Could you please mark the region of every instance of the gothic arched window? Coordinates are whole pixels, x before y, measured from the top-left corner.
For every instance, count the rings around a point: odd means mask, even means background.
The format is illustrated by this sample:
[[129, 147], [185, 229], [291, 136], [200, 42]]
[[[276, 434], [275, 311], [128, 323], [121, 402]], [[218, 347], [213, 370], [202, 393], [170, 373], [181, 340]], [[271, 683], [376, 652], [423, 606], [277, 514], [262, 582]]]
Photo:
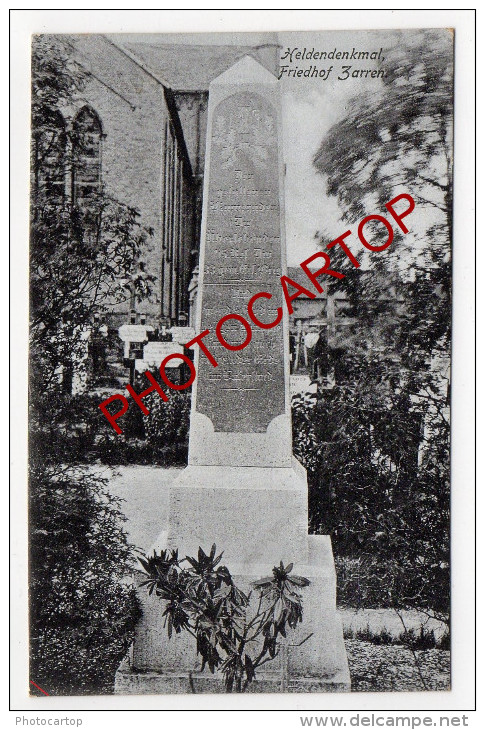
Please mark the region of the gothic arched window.
[[44, 197], [54, 202], [61, 202], [65, 195], [67, 137], [65, 121], [59, 111], [46, 110], [42, 112], [41, 119], [34, 137], [34, 163], [35, 191], [36, 195]]
[[72, 131], [73, 167], [72, 174], [72, 183], [73, 187], [72, 194], [74, 203], [81, 204], [99, 190], [101, 179], [101, 154], [102, 126], [98, 116], [90, 107], [83, 107], [73, 120]]

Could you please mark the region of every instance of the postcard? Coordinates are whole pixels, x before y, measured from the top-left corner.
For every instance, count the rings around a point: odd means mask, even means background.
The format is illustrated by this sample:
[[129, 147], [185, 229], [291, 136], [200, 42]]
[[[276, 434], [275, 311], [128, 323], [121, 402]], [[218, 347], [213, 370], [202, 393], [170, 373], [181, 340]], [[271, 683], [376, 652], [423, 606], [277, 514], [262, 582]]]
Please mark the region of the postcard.
[[32, 698], [107, 698], [258, 694], [269, 697], [330, 693], [345, 697], [361, 693], [443, 695], [451, 692], [451, 530], [452, 256], [456, 217], [454, 213], [455, 31], [444, 26], [380, 29], [223, 32], [37, 32], [31, 38], [31, 108], [29, 302], [29, 515], [28, 522], [29, 678], [25, 691]]

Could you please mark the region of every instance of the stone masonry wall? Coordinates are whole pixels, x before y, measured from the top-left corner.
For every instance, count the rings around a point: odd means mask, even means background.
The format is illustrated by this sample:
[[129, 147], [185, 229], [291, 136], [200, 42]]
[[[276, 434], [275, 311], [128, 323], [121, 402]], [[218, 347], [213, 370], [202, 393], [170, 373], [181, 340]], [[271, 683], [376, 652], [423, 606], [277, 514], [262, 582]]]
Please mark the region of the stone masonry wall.
[[[92, 106], [99, 116], [103, 127], [102, 164], [102, 178], [108, 193], [119, 201], [139, 209], [143, 224], [155, 229], [150, 248], [146, 252], [147, 270], [158, 278], [153, 303], [139, 306], [139, 311], [146, 311], [153, 316], [158, 314], [160, 305], [161, 222], [162, 166], [163, 142], [165, 125], [169, 115], [164, 96], [163, 86], [145, 72], [106, 39], [101, 36], [72, 36], [77, 58], [82, 66], [93, 74], [79, 101], [79, 107], [86, 103]], [[128, 303], [117, 308], [128, 312]]]

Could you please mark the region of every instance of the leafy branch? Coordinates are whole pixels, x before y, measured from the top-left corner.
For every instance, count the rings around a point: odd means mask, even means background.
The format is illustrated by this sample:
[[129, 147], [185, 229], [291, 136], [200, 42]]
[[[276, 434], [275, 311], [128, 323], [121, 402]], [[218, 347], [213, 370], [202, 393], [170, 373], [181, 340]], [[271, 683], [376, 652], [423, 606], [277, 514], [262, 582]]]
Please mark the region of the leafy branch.
[[288, 629], [295, 629], [303, 618], [301, 590], [311, 582], [302, 576], [292, 575], [293, 564], [274, 566], [273, 575], [254, 582], [253, 586], [258, 595], [258, 602], [253, 615], [248, 616], [252, 592], [246, 594], [236, 586], [228, 568], [221, 564], [222, 553], [216, 556], [215, 543], [207, 555], [199, 546], [197, 558], [188, 556], [184, 559], [179, 559], [177, 550], [162, 550], [160, 554], [138, 559], [148, 577], [141, 585], [164, 602], [163, 614], [168, 637], [186, 631], [196, 639], [197, 654], [202, 658], [201, 672], [207, 666], [212, 674], [217, 669], [223, 673], [226, 692], [244, 692], [255, 677], [256, 670], [279, 655], [282, 639], [286, 639]]

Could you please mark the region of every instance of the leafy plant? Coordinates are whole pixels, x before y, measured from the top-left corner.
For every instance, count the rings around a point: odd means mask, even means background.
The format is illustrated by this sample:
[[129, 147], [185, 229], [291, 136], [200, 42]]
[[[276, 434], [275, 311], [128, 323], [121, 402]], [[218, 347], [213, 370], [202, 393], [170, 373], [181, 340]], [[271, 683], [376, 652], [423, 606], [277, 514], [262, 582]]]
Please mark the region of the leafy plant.
[[32, 47], [32, 186], [30, 232], [30, 308], [31, 392], [33, 401], [47, 391], [51, 393], [58, 389], [61, 372], [65, 390], [69, 392], [73, 366], [80, 373], [87, 365], [87, 340], [89, 333], [96, 335], [96, 318], [108, 308], [134, 297], [139, 301], [150, 299], [154, 277], [147, 272], [144, 258], [149, 252], [153, 231], [141, 223], [139, 212], [124, 201], [114, 200], [100, 184], [91, 188], [88, 197], [79, 198], [68, 192], [67, 180], [75, 164], [79, 167], [90, 147], [90, 130], [68, 131], [59, 110], [71, 106], [85, 87], [88, 76], [72, 59], [68, 43], [56, 36], [34, 36]]
[[400, 633], [398, 638], [399, 642], [415, 649], [423, 650], [436, 648], [437, 643], [434, 631], [421, 626], [418, 634], [414, 629], [407, 629]]
[[102, 314], [108, 306], [128, 300], [133, 289], [139, 298], [149, 298], [153, 277], [138, 275], [138, 268], [145, 265], [140, 259], [142, 250], [147, 244], [152, 232], [140, 224], [138, 211], [112, 199], [102, 190], [90, 198], [90, 210], [84, 211], [68, 202], [54, 204], [40, 196], [33, 199], [30, 248], [30, 327], [32, 366], [32, 386], [36, 386], [34, 392], [52, 392], [59, 388], [59, 368], [69, 369], [73, 363], [84, 363], [87, 355], [87, 334], [95, 325], [96, 316]]
[[252, 591], [246, 594], [236, 586], [227, 567], [221, 564], [222, 554], [216, 555], [215, 543], [207, 555], [199, 546], [197, 558], [188, 556], [179, 561], [178, 551], [163, 550], [160, 554], [138, 559], [148, 577], [142, 584], [165, 603], [163, 613], [169, 638], [186, 630], [196, 641], [197, 652], [202, 658], [201, 672], [207, 666], [212, 674], [216, 669], [222, 672], [227, 692], [243, 692], [254, 679], [256, 670], [279, 655], [281, 638], [286, 638], [288, 628], [293, 629], [303, 620], [301, 589], [309, 585], [310, 581], [302, 576], [292, 575], [293, 565], [273, 567], [273, 575], [253, 583], [258, 598], [256, 609], [249, 615]]
[[370, 628], [368, 623], [365, 629], [358, 629], [356, 632], [355, 637], [357, 640], [370, 642], [376, 645], [388, 645], [395, 643], [392, 636], [388, 630], [384, 628], [379, 632], [373, 632]]
[[149, 411], [148, 415], [143, 416], [143, 423], [147, 441], [155, 450], [167, 445], [180, 445], [188, 443], [188, 437], [190, 414], [190, 407], [191, 397], [189, 392], [170, 391], [168, 400], [164, 401], [157, 393], [150, 394], [146, 399], [146, 405]]

